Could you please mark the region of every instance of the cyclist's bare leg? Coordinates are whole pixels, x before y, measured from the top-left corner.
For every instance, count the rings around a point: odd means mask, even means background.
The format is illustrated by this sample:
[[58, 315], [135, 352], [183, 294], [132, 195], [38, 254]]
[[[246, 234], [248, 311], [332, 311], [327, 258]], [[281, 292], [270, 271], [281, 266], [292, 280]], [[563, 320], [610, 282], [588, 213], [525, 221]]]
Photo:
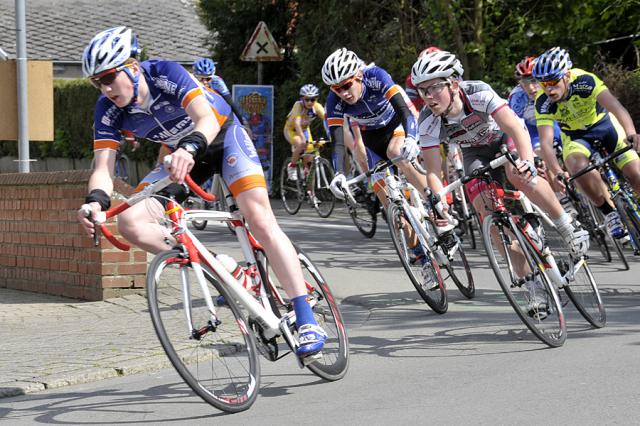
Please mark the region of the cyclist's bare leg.
[[[427, 186], [426, 177], [418, 172], [409, 162], [405, 161], [397, 162], [397, 165], [411, 184], [417, 189], [421, 196], [424, 196], [424, 190]], [[389, 143], [387, 150], [387, 158], [394, 158], [400, 155], [401, 148], [404, 143], [404, 135], [399, 136], [394, 136]]]
[[622, 173], [633, 188], [636, 194], [640, 194], [640, 159], [634, 159], [625, 165], [622, 169]]
[[[581, 191], [593, 202], [595, 206], [601, 206], [606, 202], [613, 208], [613, 203], [610, 198], [610, 194], [597, 169], [590, 172], [577, 179], [576, 182]], [[565, 166], [570, 175], [573, 175], [589, 165], [589, 160], [585, 155], [578, 153], [573, 153], [566, 158], [565, 162]]]
[[158, 220], [164, 216], [164, 208], [158, 200], [150, 198], [131, 207], [118, 215], [118, 230], [125, 239], [136, 246], [146, 251], [154, 254], [171, 248], [175, 243], [175, 241], [166, 228], [158, 223]]
[[304, 152], [305, 151], [307, 142], [299, 136], [297, 135], [291, 138], [290, 142], [292, 146], [292, 157], [291, 164], [296, 164], [299, 159]]
[[537, 205], [553, 219], [558, 219], [564, 212], [562, 207], [551, 187], [548, 181], [540, 177], [537, 178], [536, 184], [526, 183], [521, 176], [516, 173], [515, 168], [511, 165], [507, 165], [505, 169], [508, 181], [518, 190], [525, 194], [533, 203]]
[[301, 269], [296, 252], [289, 239], [279, 226], [271, 208], [266, 188], [259, 187], [250, 189], [237, 195], [235, 199], [252, 233], [264, 248], [269, 260], [270, 264], [288, 296], [292, 298], [307, 294]]

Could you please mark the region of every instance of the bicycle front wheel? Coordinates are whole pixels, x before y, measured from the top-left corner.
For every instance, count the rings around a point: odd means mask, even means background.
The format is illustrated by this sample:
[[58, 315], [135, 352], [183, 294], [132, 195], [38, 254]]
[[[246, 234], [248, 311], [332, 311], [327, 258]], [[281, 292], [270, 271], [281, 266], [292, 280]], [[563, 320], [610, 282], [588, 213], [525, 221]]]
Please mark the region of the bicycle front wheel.
[[348, 211], [351, 218], [357, 229], [367, 238], [373, 238], [377, 228], [377, 213], [380, 205], [377, 197], [373, 194], [368, 193], [365, 186], [361, 184], [354, 190], [354, 198], [356, 199], [357, 205], [347, 204]]
[[606, 312], [594, 277], [586, 261], [581, 258], [574, 266], [571, 272], [572, 278], [569, 283], [564, 285], [564, 290], [585, 320], [596, 328], [603, 328], [606, 324]]
[[[147, 298], [153, 326], [164, 350], [178, 373], [197, 395], [216, 408], [229, 412], [237, 412], [249, 409], [258, 395], [260, 379], [260, 367], [254, 337], [249, 330], [246, 320], [238, 305], [208, 267], [202, 265], [213, 302], [223, 300], [213, 316], [207, 306], [204, 294], [192, 268], [179, 251], [175, 249], [159, 253], [152, 261], [147, 276]], [[185, 310], [185, 303], [191, 306]]]
[[403, 266], [412, 283], [422, 298], [436, 313], [443, 314], [448, 310], [448, 303], [446, 290], [439, 265], [428, 247], [424, 248], [421, 258], [416, 257], [408, 241], [409, 236], [420, 231], [413, 228], [402, 208], [390, 201], [387, 211], [387, 221], [393, 243]]
[[471, 269], [469, 264], [461, 242], [459, 238], [453, 230], [447, 234], [440, 236], [440, 240], [444, 253], [448, 257], [448, 262], [446, 268], [449, 276], [444, 278], [450, 278], [459, 290], [466, 298], [471, 299], [475, 297], [475, 287]]
[[330, 189], [330, 184], [334, 176], [333, 168], [327, 159], [320, 158], [319, 163], [312, 166], [308, 179], [308, 187], [313, 189], [311, 195], [311, 200], [314, 208], [320, 217], [325, 218], [330, 216], [335, 206], [336, 199]]
[[294, 180], [290, 180], [288, 176], [288, 166], [292, 160], [289, 156], [285, 161], [282, 167], [280, 175], [280, 194], [286, 211], [292, 215], [296, 214], [299, 210], [302, 204], [303, 200], [302, 187], [300, 178], [302, 174], [299, 169], [297, 175], [298, 179]]
[[[491, 266], [498, 282], [510, 304], [522, 321], [535, 336], [550, 347], [558, 347], [563, 345], [567, 336], [565, 319], [559, 299], [541, 263], [532, 260], [532, 254], [528, 245], [521, 247], [514, 233], [519, 231], [512, 228], [511, 223], [493, 215], [488, 215], [484, 218], [482, 235]], [[516, 275], [515, 268], [516, 262], [526, 262], [529, 270], [528, 279], [537, 285], [529, 285], [522, 279]], [[542, 309], [533, 305], [536, 301], [546, 304], [546, 309]], [[527, 250], [528, 256], [524, 254], [523, 250]]]

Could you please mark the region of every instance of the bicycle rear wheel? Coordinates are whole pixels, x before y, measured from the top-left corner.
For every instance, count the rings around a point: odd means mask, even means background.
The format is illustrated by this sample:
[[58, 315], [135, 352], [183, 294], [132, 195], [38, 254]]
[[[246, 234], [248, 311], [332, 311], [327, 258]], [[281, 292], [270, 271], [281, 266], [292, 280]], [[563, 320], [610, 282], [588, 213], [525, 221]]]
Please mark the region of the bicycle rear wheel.
[[[545, 272], [541, 262], [533, 261], [533, 253], [528, 245], [521, 247], [515, 235], [511, 223], [493, 215], [487, 215], [483, 222], [483, 239], [491, 266], [498, 282], [509, 302], [527, 328], [540, 340], [551, 347], [558, 347], [563, 345], [567, 336], [565, 319], [558, 296]], [[524, 281], [516, 277], [514, 266], [514, 255], [508, 248], [515, 250], [527, 250], [530, 256], [525, 256], [530, 271], [529, 278], [538, 282], [538, 286], [532, 286], [528, 289]], [[545, 300], [548, 307], [545, 312], [531, 310], [531, 300]]]
[[[306, 367], [318, 376], [329, 381], [340, 380], [346, 373], [349, 362], [349, 350], [346, 329], [338, 306], [328, 284], [317, 268], [304, 251], [294, 244], [302, 270], [305, 283], [307, 287], [310, 302], [316, 321], [324, 330], [328, 336], [322, 351], [322, 356]], [[280, 292], [282, 287], [278, 282], [277, 277], [270, 270], [268, 261], [263, 251], [257, 251], [256, 255], [259, 269], [263, 283], [271, 282], [270, 290]], [[287, 299], [287, 307], [280, 305], [271, 293], [269, 297], [272, 311], [279, 317], [292, 308]]]
[[309, 188], [313, 188], [311, 196], [311, 200], [314, 208], [320, 217], [325, 218], [330, 216], [335, 206], [336, 199], [330, 189], [330, 184], [334, 176], [333, 168], [327, 159], [320, 158], [318, 166], [312, 165], [307, 182]]
[[[202, 291], [191, 266], [185, 263], [180, 251], [174, 249], [157, 254], [151, 263], [147, 276], [147, 294], [149, 308], [153, 325], [161, 344], [175, 369], [196, 394], [213, 406], [226, 412], [237, 412], [249, 409], [258, 395], [260, 379], [260, 367], [254, 337], [249, 330], [246, 319], [235, 300], [217, 280], [210, 269], [203, 264], [204, 275], [209, 282], [208, 288], [214, 301], [221, 295], [227, 302], [216, 308], [215, 319], [207, 307]], [[185, 298], [191, 303], [192, 324], [188, 324], [185, 307]], [[185, 287], [189, 294], [185, 295]]]
[[441, 235], [439, 239], [440, 243], [443, 247], [443, 251], [449, 260], [446, 267], [449, 276], [444, 279], [450, 278], [464, 296], [469, 299], [475, 298], [475, 286], [470, 266], [460, 240], [458, 236], [452, 231], [445, 235]]
[[288, 157], [283, 164], [280, 175], [280, 194], [286, 211], [292, 215], [296, 214], [299, 210], [302, 204], [304, 196], [302, 190], [301, 178], [303, 175], [297, 166], [297, 180], [290, 180], [288, 177], [288, 166], [292, 159]]
[[435, 312], [442, 314], [446, 312], [448, 308], [447, 294], [440, 268], [429, 247], [423, 247], [424, 257], [424, 264], [420, 259], [416, 259], [407, 239], [406, 232], [421, 232], [412, 227], [403, 209], [391, 201], [387, 209], [387, 220], [393, 243], [403, 266], [412, 283], [422, 298]]
[[368, 193], [364, 184], [359, 184], [354, 191], [354, 197], [357, 203], [358, 204], [354, 206], [348, 203], [346, 204], [351, 218], [357, 229], [367, 238], [373, 238], [377, 228], [377, 214], [380, 207], [379, 201], [376, 195], [371, 193]]

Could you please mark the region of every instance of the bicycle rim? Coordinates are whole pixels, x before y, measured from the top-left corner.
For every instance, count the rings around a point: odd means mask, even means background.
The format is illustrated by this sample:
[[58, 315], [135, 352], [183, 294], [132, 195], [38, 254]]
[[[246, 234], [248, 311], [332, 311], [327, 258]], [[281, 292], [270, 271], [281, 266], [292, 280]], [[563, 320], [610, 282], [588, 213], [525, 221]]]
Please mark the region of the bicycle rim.
[[349, 362], [349, 348], [345, 325], [336, 301], [327, 282], [304, 251], [295, 245], [305, 281], [316, 322], [324, 329], [328, 336], [320, 359], [306, 366], [316, 375], [326, 380], [333, 381], [341, 379], [346, 373]]
[[601, 328], [605, 326], [606, 322], [606, 312], [596, 282], [590, 269], [586, 261], [578, 262], [578, 269], [574, 272], [572, 280], [564, 286], [564, 290], [585, 320], [596, 328]]
[[360, 187], [358, 190], [363, 192], [358, 196], [363, 198], [361, 202], [357, 199], [358, 203], [355, 207], [350, 204], [347, 204], [350, 217], [358, 230], [367, 238], [372, 238], [375, 234], [377, 226], [377, 205], [378, 201], [376, 196], [374, 195], [367, 194], [365, 188]]
[[600, 225], [603, 222], [604, 218], [598, 215], [599, 211], [594, 208], [591, 204], [587, 205], [583, 202], [581, 202], [575, 207], [578, 207], [578, 220], [589, 233], [591, 238], [590, 239], [596, 243], [603, 257], [606, 262], [611, 262], [612, 258], [610, 250], [607, 242], [606, 233]]
[[613, 198], [620, 217], [626, 228], [635, 254], [640, 254], [640, 219], [639, 221], [633, 208], [629, 203], [633, 201], [627, 199], [626, 197], [623, 198], [619, 195]]
[[[541, 262], [528, 262], [532, 274], [542, 285], [536, 290], [541, 293], [530, 292], [525, 284], [514, 283], [511, 277], [516, 275], [513, 269], [513, 258], [507, 248], [513, 242], [514, 247], [518, 245], [510, 225], [491, 215], [487, 215], [483, 222], [483, 239], [492, 269], [508, 301], [515, 311], [520, 319], [535, 336], [550, 347], [558, 347], [563, 345], [567, 336], [565, 319], [557, 294], [551, 287], [550, 281], [541, 266]], [[532, 297], [539, 297], [546, 299], [548, 307], [545, 319], [534, 312], [530, 315], [529, 303]], [[491, 237], [492, 233], [496, 241]]]
[[471, 299], [475, 296], [475, 286], [470, 266], [460, 240], [455, 234], [451, 234], [448, 238], [452, 238], [452, 241], [443, 243], [450, 248], [445, 251], [450, 262], [445, 266], [449, 276], [444, 278], [450, 278], [459, 290], [466, 298]]
[[404, 211], [397, 205], [391, 202], [387, 209], [387, 221], [393, 243], [403, 266], [412, 283], [424, 301], [436, 312], [442, 314], [446, 312], [448, 308], [447, 294], [440, 268], [429, 248], [424, 248], [424, 252], [426, 260], [424, 264], [415, 259], [415, 255], [410, 247], [405, 234], [405, 229], [411, 228], [410, 223], [406, 217]]
[[291, 158], [287, 158], [284, 163], [280, 175], [280, 190], [281, 196], [285, 209], [289, 214], [293, 215], [297, 213], [301, 207], [302, 201], [299, 190], [300, 183], [299, 179], [296, 181], [292, 181], [288, 179], [288, 165], [290, 164]]
[[[147, 277], [147, 297], [153, 325], [160, 342], [171, 362], [185, 382], [206, 402], [223, 411], [236, 412], [248, 409], [253, 403], [258, 395], [260, 379], [260, 368], [254, 338], [249, 330], [244, 316], [236, 302], [216, 279], [208, 267], [203, 267], [214, 303], [221, 296], [225, 299], [224, 303], [216, 308], [218, 324], [212, 325], [211, 317], [199, 284], [191, 267], [180, 265], [180, 250], [169, 250], [156, 255], [150, 266]], [[210, 328], [199, 340], [191, 337], [185, 314], [181, 270], [186, 275], [189, 285], [193, 329]]]
[[335, 206], [335, 197], [330, 189], [330, 184], [333, 179], [334, 175], [333, 171], [328, 161], [324, 159], [320, 159], [318, 166], [312, 166], [311, 172], [309, 178], [309, 187], [314, 187], [312, 196], [315, 196], [315, 202], [312, 198], [313, 207], [321, 218], [326, 218], [330, 216]]

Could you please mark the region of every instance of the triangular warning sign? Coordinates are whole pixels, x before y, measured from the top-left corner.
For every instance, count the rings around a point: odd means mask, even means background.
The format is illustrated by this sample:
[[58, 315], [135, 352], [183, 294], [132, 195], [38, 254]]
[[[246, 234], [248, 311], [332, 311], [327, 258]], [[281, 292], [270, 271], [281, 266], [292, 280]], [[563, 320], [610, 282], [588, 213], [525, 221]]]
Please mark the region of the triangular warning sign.
[[272, 35], [263, 21], [260, 21], [246, 45], [240, 57], [241, 61], [279, 61], [283, 60], [280, 50]]

